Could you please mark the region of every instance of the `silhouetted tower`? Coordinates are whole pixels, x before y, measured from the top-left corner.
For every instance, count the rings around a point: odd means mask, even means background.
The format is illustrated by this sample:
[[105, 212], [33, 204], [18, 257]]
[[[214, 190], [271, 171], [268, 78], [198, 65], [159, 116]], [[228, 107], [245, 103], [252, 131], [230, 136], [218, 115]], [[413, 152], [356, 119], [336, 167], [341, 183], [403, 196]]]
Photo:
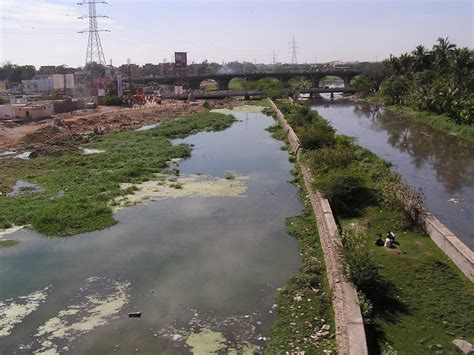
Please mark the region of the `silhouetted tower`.
[[292, 51], [292, 58], [291, 63], [294, 64], [298, 64], [297, 61], [297, 52], [299, 48], [298, 46], [298, 42], [295, 40], [295, 36], [293, 34], [293, 38], [291, 42], [289, 42], [290, 46], [290, 50]]
[[83, 1], [76, 4], [81, 5], [88, 5], [89, 11], [88, 15], [81, 16], [79, 19], [89, 18], [89, 30], [79, 31], [79, 33], [89, 33], [88, 43], [85, 63], [86, 65], [91, 62], [95, 62], [101, 64], [105, 66], [106, 62], [100, 38], [99, 32], [110, 32], [109, 30], [99, 29], [97, 23], [97, 18], [101, 17], [106, 18], [108, 16], [101, 15], [97, 15], [96, 10], [96, 4], [108, 4], [104, 1]]

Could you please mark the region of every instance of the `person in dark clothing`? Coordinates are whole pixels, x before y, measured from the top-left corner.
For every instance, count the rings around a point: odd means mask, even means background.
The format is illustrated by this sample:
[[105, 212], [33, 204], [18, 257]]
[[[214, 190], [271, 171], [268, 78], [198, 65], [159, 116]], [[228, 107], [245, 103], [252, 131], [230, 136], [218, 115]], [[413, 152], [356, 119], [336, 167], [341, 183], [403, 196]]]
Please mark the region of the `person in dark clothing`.
[[376, 239], [374, 240], [374, 244], [377, 246], [384, 246], [384, 242], [382, 238], [382, 236], [379, 232], [377, 235], [376, 233]]

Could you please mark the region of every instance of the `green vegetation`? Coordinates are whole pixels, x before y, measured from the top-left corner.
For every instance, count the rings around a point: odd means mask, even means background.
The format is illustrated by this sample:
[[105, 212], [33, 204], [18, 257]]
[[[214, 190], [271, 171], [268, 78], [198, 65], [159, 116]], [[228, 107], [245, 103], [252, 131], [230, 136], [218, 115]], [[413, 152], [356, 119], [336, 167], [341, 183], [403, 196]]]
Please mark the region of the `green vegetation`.
[[21, 241], [13, 240], [0, 240], [0, 249], [13, 247], [19, 244], [20, 242]]
[[[272, 354], [300, 351], [305, 351], [313, 354], [316, 348], [320, 351], [327, 350], [334, 351], [336, 347], [334, 335], [335, 329], [331, 300], [324, 263], [324, 259], [317, 231], [315, 218], [301, 177], [296, 168], [292, 172], [295, 178], [292, 182], [300, 187], [300, 194], [305, 206], [302, 214], [287, 219], [286, 223], [289, 234], [298, 240], [300, 252], [302, 256], [302, 264], [299, 273], [292, 276], [278, 294], [276, 303], [277, 321], [272, 327], [270, 341], [265, 349], [265, 353]], [[268, 128], [274, 138], [285, 140], [285, 135], [279, 124]]]
[[105, 96], [104, 101], [105, 105], [108, 106], [120, 106], [121, 104], [121, 100], [118, 96], [114, 95], [110, 95], [112, 96]]
[[201, 84], [201, 88], [205, 91], [214, 91], [218, 90], [218, 83], [214, 81], [206, 81], [208, 82], [204, 82]]
[[[417, 214], [404, 209], [394, 192], [397, 191], [415, 203], [420, 203], [422, 199], [417, 193], [405, 185], [398, 174], [391, 171], [389, 165], [367, 150], [355, 144], [351, 138], [334, 135], [334, 140], [324, 146], [303, 150], [302, 161], [311, 168], [316, 187], [328, 198], [337, 218], [341, 231], [346, 274], [348, 278], [357, 288], [365, 322], [370, 352], [376, 354], [394, 351], [403, 354], [425, 353], [436, 350], [455, 351], [452, 341], [458, 337], [473, 342], [472, 317], [466, 315], [472, 313], [469, 309], [472, 305], [473, 285], [449, 259], [417, 226]], [[320, 125], [323, 119], [318, 116], [310, 116], [307, 111], [280, 101], [279, 106], [288, 113], [288, 118], [299, 136], [312, 121]], [[391, 229], [396, 235], [397, 246], [392, 249], [374, 246], [375, 234], [384, 234]]]
[[14, 197], [0, 196], [0, 224], [29, 225], [36, 230], [44, 234], [54, 236], [66, 236], [108, 227], [115, 223], [110, 206], [111, 201], [116, 197], [130, 193], [130, 189], [120, 190], [120, 183], [138, 183], [156, 178], [154, 174], [166, 169], [170, 160], [176, 158], [184, 158], [190, 155], [191, 147], [183, 144], [173, 145], [170, 139], [186, 136], [195, 132], [205, 130], [221, 130], [230, 126], [234, 120], [232, 116], [215, 113], [202, 113], [163, 123], [150, 130], [139, 132], [132, 131], [111, 133], [103, 136], [91, 136], [93, 143], [82, 146], [104, 150], [102, 154], [85, 155], [77, 153], [56, 158], [44, 157], [22, 161], [10, 159], [1, 160], [2, 182], [0, 188], [6, 193], [17, 180], [24, 180], [40, 185], [47, 192], [27, 194]]
[[[453, 125], [443, 124], [444, 128], [452, 129], [456, 125], [474, 125], [474, 61], [468, 48], [458, 48], [447, 39], [439, 38], [432, 50], [428, 50], [422, 45], [417, 46], [411, 53], [404, 53], [400, 57], [392, 56], [384, 63], [389, 71], [380, 86], [379, 95], [385, 105], [394, 105], [411, 108], [417, 111], [430, 112], [439, 115], [435, 120], [438, 124], [442, 121], [452, 121]], [[363, 77], [356, 82], [359, 88], [371, 81]]]
[[426, 111], [418, 111], [414, 109], [409, 107], [397, 106], [390, 106], [387, 108], [391, 111], [409, 118], [413, 120], [419, 121], [430, 125], [436, 128], [441, 130], [453, 132], [458, 133], [462, 135], [467, 138], [474, 138], [474, 124], [468, 125], [462, 125], [458, 124], [454, 121], [447, 115], [443, 114], [438, 114]]
[[[446, 353], [456, 353], [456, 347], [452, 344], [452, 340], [459, 338], [474, 342], [474, 334], [472, 323], [472, 298], [474, 294], [474, 288], [472, 284], [443, 252], [420, 230], [413, 228], [402, 211], [373, 206], [366, 209], [362, 217], [340, 220], [341, 228], [345, 231], [352, 231], [355, 224], [359, 232], [358, 246], [346, 248], [346, 255], [351, 255], [352, 274], [357, 275], [349, 278], [354, 282], [357, 277], [362, 280], [356, 284], [367, 296], [371, 309], [366, 329], [370, 352], [376, 354], [394, 350], [401, 354], [410, 354], [433, 353], [438, 349]], [[373, 240], [378, 232], [385, 234], [387, 230], [392, 230], [396, 235], [397, 244], [395, 249], [374, 246]], [[365, 264], [364, 269], [356, 264]]]

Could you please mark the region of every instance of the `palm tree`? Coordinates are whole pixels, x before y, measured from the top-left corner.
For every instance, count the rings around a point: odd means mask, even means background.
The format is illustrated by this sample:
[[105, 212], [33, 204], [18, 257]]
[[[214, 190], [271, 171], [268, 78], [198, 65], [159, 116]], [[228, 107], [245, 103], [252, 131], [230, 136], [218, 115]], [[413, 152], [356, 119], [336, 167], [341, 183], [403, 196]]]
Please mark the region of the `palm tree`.
[[399, 61], [398, 57], [394, 56], [391, 54], [389, 59], [385, 61], [385, 65], [390, 69], [391, 69], [394, 74], [399, 75], [401, 74], [402, 70], [402, 68], [400, 64], [400, 59]]
[[402, 70], [403, 73], [406, 74], [410, 72], [411, 72], [412, 65], [413, 61], [413, 57], [409, 54], [407, 53], [405, 53], [401, 55], [399, 59]]
[[452, 53], [451, 66], [452, 71], [457, 85], [461, 91], [461, 95], [462, 97], [466, 88], [466, 83], [473, 77], [474, 73], [474, 62], [471, 56], [470, 52], [468, 48], [455, 48]]
[[439, 72], [443, 73], [447, 71], [449, 67], [450, 62], [450, 58], [457, 45], [450, 43], [449, 38], [438, 38], [438, 43], [433, 46], [433, 51], [432, 51], [434, 58], [434, 62], [435, 66]]
[[425, 70], [430, 69], [431, 65], [431, 54], [429, 50], [427, 49], [422, 45], [418, 45], [415, 50], [412, 51], [413, 59], [413, 66], [416, 72], [417, 71], [421, 71]]

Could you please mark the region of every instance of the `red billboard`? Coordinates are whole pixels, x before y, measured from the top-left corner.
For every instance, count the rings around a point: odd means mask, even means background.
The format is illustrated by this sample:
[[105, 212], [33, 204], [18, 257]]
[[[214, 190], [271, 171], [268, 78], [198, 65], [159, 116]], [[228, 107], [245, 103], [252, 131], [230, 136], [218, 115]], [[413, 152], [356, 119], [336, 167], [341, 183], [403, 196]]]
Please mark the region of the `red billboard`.
[[178, 69], [185, 69], [187, 66], [187, 52], [175, 52], [175, 68]]

